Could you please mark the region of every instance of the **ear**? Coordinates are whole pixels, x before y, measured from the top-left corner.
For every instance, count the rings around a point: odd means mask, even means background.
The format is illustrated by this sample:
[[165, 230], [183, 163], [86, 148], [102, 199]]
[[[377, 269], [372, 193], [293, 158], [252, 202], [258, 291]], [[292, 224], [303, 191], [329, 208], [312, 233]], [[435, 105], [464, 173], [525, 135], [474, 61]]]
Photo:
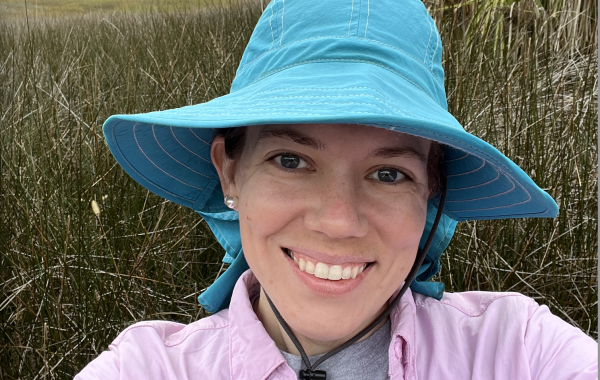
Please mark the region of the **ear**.
[[223, 192], [225, 196], [238, 196], [236, 187], [235, 186], [235, 161], [229, 158], [226, 153], [225, 146], [225, 139], [221, 136], [215, 136], [211, 146], [211, 160], [217, 171]]

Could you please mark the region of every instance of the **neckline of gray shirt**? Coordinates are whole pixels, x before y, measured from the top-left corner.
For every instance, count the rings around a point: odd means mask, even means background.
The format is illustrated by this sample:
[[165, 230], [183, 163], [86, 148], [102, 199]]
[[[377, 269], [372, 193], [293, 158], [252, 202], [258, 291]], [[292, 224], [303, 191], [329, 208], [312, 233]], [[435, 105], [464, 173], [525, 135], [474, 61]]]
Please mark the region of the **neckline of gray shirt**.
[[[371, 380], [388, 379], [388, 370], [389, 368], [388, 353], [391, 336], [391, 324], [389, 320], [372, 335], [366, 339], [349, 347], [337, 354], [324, 361], [317, 369], [326, 371], [327, 375], [327, 380], [359, 379], [367, 379]], [[300, 369], [306, 369], [301, 357], [280, 350], [280, 351], [290, 367], [299, 375]], [[311, 364], [323, 355], [309, 356]]]

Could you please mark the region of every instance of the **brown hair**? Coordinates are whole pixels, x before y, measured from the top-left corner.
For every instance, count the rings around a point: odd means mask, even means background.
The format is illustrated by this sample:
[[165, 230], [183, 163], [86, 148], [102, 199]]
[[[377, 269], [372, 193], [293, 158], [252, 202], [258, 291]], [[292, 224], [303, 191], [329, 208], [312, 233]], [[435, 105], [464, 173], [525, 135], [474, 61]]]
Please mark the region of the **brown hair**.
[[[443, 156], [443, 152], [442, 145], [435, 141], [432, 141], [429, 151], [427, 161], [428, 186], [431, 190], [430, 198], [433, 198], [439, 194], [441, 183], [441, 176], [445, 171], [443, 170], [445, 163]], [[232, 160], [236, 160], [240, 158], [244, 148], [246, 137], [246, 127], [239, 127], [235, 128], [227, 128], [217, 129], [216, 136], [224, 137], [225, 147], [225, 152], [228, 158]]]

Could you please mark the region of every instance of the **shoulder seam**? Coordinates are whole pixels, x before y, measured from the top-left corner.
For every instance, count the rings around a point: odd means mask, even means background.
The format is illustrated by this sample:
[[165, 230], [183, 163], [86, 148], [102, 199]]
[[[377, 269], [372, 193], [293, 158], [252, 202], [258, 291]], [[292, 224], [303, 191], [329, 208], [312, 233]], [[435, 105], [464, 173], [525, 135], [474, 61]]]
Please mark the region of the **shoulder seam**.
[[[143, 328], [151, 328], [158, 333], [156, 327], [151, 324], [146, 322], [133, 325], [129, 327], [122, 331], [119, 335], [111, 344], [117, 348], [125, 338], [128, 333], [133, 330]], [[199, 327], [195, 328], [188, 333], [180, 340], [174, 343], [168, 344], [163, 341], [163, 345], [166, 347], [173, 347], [178, 345], [182, 343], [191, 335], [199, 331], [210, 330], [217, 330], [229, 327], [229, 323], [225, 325], [219, 325], [207, 327]]]
[[470, 317], [478, 317], [484, 314], [493, 302], [497, 300], [509, 297], [514, 297], [523, 298], [531, 302], [533, 300], [519, 293], [514, 293], [500, 293], [489, 300], [483, 305], [479, 313], [475, 314], [463, 308], [458, 304], [446, 301], [436, 299], [429, 297], [425, 300], [420, 302], [415, 302], [415, 306], [418, 308], [429, 305], [439, 304], [452, 307], [458, 310], [464, 314]]

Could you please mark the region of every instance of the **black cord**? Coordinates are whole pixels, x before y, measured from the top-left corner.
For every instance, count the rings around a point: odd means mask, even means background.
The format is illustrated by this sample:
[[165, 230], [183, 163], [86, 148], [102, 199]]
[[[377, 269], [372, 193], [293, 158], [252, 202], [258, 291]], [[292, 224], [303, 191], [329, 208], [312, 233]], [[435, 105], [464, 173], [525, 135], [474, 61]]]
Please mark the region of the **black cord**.
[[[416, 276], [424, 260], [431, 245], [440, 220], [443, 213], [443, 209], [445, 202], [447, 186], [447, 179], [445, 173], [445, 169], [441, 175], [441, 195], [435, 219], [423, 249], [418, 252], [414, 263], [409, 273], [406, 278], [403, 286], [398, 294], [382, 313], [371, 323], [353, 337], [341, 345], [322, 356], [312, 365], [307, 355], [299, 341], [265, 292], [266, 298], [278, 321], [293, 343], [299, 352], [307, 370], [300, 373], [300, 380], [309, 380], [326, 379], [326, 372], [315, 369], [326, 360], [355, 343], [376, 327], [387, 318], [393, 309], [398, 303]], [[441, 165], [444, 170], [446, 165]]]
[[265, 291], [265, 295], [267, 300], [277, 319], [282, 327], [294, 344], [298, 350], [301, 356], [303, 361], [307, 368], [311, 369], [310, 361], [306, 353], [302, 347], [299, 341], [289, 326], [282, 317], [277, 309], [272, 302], [269, 296], [268, 296]]

